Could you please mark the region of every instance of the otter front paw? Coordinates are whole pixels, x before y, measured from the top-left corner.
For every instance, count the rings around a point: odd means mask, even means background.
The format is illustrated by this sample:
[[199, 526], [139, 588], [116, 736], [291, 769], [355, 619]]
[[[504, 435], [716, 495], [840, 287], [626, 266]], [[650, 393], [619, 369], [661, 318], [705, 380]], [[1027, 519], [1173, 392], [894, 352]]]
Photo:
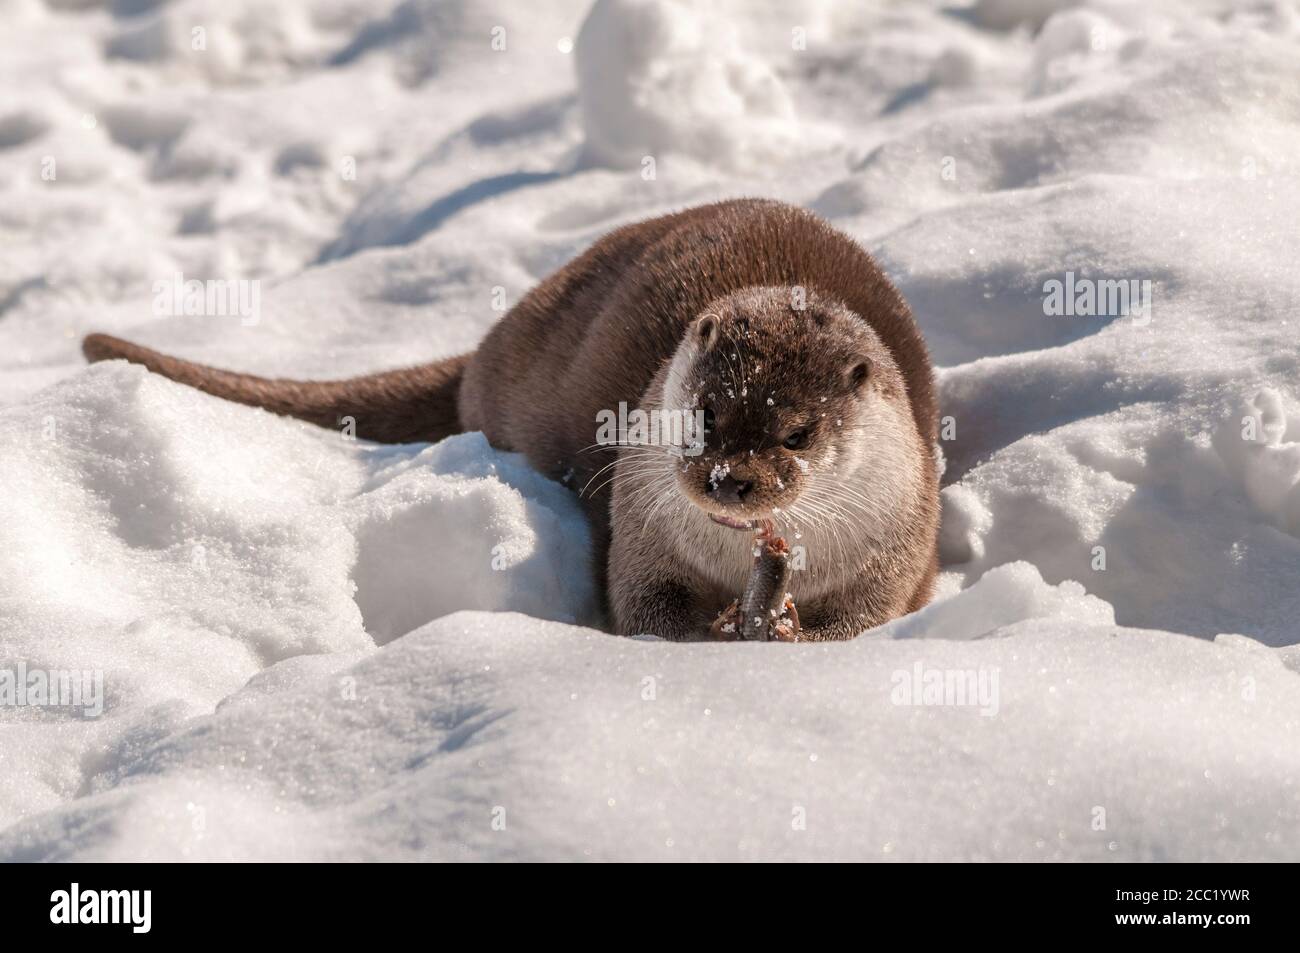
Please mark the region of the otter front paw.
[[[755, 640], [797, 642], [802, 631], [794, 600], [786, 596], [779, 614], [764, 621], [758, 619], [752, 620], [750, 628], [761, 633]], [[733, 600], [715, 619], [709, 630], [710, 639], [718, 641], [738, 641], [746, 638], [744, 621], [741, 616], [739, 600]]]
[[801, 627], [797, 610], [794, 601], [787, 595], [783, 607], [783, 613], [771, 623], [771, 637], [775, 640], [789, 642], [795, 642], [800, 640]]
[[709, 631], [710, 638], [720, 641], [735, 641], [741, 639], [741, 620], [739, 604], [739, 600], [733, 600], [717, 617], [712, 624]]

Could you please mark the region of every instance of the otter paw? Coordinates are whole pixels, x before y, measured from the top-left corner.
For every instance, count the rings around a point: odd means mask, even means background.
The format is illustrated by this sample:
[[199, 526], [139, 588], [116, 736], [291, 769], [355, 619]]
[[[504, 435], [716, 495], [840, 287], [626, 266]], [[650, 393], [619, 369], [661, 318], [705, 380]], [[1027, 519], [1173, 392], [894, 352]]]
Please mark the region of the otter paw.
[[787, 595], [783, 607], [783, 614], [772, 623], [771, 630], [773, 638], [778, 641], [793, 642], [799, 641], [801, 630], [798, 614], [793, 599]]
[[709, 633], [711, 639], [721, 641], [735, 641], [741, 639], [741, 619], [738, 600], [733, 600], [728, 607], [721, 612], [711, 625]]

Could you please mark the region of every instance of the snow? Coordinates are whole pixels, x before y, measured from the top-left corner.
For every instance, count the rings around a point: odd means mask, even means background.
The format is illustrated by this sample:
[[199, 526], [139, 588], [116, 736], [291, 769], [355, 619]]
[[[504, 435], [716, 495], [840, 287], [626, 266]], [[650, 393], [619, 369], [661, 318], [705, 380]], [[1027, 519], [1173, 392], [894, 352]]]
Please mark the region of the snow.
[[596, 0], [578, 35], [574, 51], [579, 103], [586, 137], [585, 148], [589, 161], [616, 166], [637, 166], [665, 151], [684, 152], [698, 159], [732, 166], [753, 164], [792, 152], [799, 142], [800, 131], [789, 94], [771, 65], [743, 48], [732, 22], [704, 7], [676, 0]]
[[[1297, 273], [1300, 12], [1294, 3], [916, 2], [868, 12], [844, 4], [605, 0], [540, 4], [335, 0], [65, 4], [0, 0], [0, 566], [0, 670], [103, 673], [103, 714], [0, 702], [0, 859], [848, 859], [1293, 860], [1300, 856], [1300, 391], [1300, 277]], [[683, 644], [602, 634], [587, 530], [571, 493], [470, 433], [430, 446], [379, 447], [196, 393], [124, 364], [83, 366], [78, 338], [99, 329], [212, 364], [276, 376], [337, 377], [464, 352], [535, 282], [620, 223], [735, 194], [772, 196], [814, 208], [871, 250], [910, 300], [940, 366], [944, 475], [940, 592], [929, 607], [841, 645]], [[260, 281], [260, 318], [155, 315], [155, 285], [176, 276]], [[1046, 284], [1082, 280], [1151, 281], [1150, 312], [1048, 315]]]

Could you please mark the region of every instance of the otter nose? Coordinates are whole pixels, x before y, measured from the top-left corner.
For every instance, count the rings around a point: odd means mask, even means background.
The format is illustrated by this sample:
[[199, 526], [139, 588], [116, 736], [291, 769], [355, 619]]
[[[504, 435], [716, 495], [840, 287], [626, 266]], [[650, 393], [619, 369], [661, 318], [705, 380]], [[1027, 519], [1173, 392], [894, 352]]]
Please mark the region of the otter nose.
[[718, 502], [732, 504], [742, 502], [754, 487], [753, 481], [738, 480], [728, 474], [716, 482], [710, 481], [707, 486], [707, 495]]

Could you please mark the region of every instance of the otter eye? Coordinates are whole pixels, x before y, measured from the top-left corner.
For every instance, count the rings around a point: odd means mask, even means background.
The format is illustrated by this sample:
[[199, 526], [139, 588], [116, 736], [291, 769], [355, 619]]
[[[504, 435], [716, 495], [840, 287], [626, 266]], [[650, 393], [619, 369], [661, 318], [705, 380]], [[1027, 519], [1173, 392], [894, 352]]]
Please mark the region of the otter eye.
[[871, 375], [872, 369], [872, 363], [869, 359], [865, 358], [851, 368], [849, 376], [850, 384], [853, 388], [858, 388], [867, 382]]
[[807, 447], [809, 435], [807, 430], [797, 430], [786, 436], [782, 442], [782, 446], [789, 450], [799, 450]]
[[712, 433], [715, 428], [715, 415], [712, 408], [703, 408], [703, 423], [705, 434]]

